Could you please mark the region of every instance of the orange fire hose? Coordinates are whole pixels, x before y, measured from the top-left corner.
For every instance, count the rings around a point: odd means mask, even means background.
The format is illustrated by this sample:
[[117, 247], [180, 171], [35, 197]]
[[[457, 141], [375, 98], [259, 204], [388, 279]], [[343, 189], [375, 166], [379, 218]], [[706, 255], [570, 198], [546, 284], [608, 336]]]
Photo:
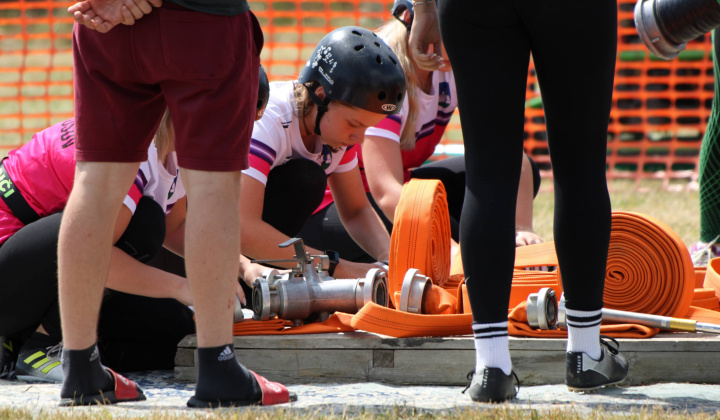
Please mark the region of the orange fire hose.
[[[449, 220], [444, 188], [438, 180], [411, 180], [403, 189], [392, 236], [388, 285], [392, 302], [398, 307], [397, 296], [401, 289], [405, 271], [414, 267], [434, 280], [424, 306], [425, 314], [412, 314], [372, 304], [365, 305], [356, 315], [338, 313], [322, 325], [287, 328], [280, 332], [275, 324], [273, 333], [337, 332], [345, 329], [358, 329], [396, 337], [445, 336], [471, 333], [472, 315], [468, 313], [463, 314], [461, 290], [463, 281], [461, 262], [456, 261], [450, 277], [450, 239]], [[632, 212], [615, 212], [612, 216], [612, 227], [605, 286], [605, 304], [607, 308], [720, 323], [720, 312], [709, 310], [720, 306], [707, 289], [695, 291], [696, 273], [684, 244], [669, 227], [651, 217]], [[565, 337], [566, 331], [539, 331], [526, 324], [525, 301], [530, 293], [536, 293], [541, 287], [552, 287], [559, 295], [562, 291], [559, 271], [549, 272], [526, 271], [525, 267], [558, 265], [553, 242], [517, 248], [512, 292], [509, 333], [516, 336]], [[601, 332], [617, 337], [652, 337], [658, 329], [637, 325], [602, 325]], [[720, 259], [709, 267], [705, 285], [720, 294]], [[242, 333], [236, 323], [235, 334]]]
[[442, 287], [449, 279], [451, 229], [445, 188], [439, 180], [428, 180], [412, 179], [403, 186], [400, 202], [396, 208], [390, 249], [388, 286], [390, 297], [394, 307], [399, 308], [399, 295], [406, 272], [411, 268], [419, 269], [421, 273], [431, 278], [434, 284]]

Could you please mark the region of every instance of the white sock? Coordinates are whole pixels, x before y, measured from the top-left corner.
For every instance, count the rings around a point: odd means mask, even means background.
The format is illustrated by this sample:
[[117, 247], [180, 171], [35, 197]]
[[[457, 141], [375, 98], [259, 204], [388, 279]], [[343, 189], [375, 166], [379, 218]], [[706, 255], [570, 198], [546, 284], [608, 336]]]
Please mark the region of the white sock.
[[592, 311], [582, 311], [566, 309], [566, 314], [568, 333], [567, 352], [582, 352], [596, 360], [600, 357], [601, 353], [599, 338], [602, 315], [602, 310]]
[[508, 340], [507, 321], [503, 322], [487, 324], [472, 323], [472, 327], [474, 334], [474, 341], [476, 352], [476, 372], [481, 373], [485, 367], [491, 367], [500, 368], [506, 375], [510, 375], [512, 370], [512, 365], [509, 352]]

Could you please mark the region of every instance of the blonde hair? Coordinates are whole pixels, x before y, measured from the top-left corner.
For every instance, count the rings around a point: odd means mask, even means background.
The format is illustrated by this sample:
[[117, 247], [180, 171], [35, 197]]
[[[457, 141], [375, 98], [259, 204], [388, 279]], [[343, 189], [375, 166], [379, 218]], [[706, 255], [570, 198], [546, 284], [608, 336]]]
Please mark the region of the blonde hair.
[[406, 94], [408, 101], [408, 113], [405, 117], [405, 126], [400, 136], [400, 146], [402, 150], [406, 150], [413, 149], [415, 145], [416, 135], [415, 129], [418, 112], [418, 97], [417, 93], [418, 79], [407, 47], [409, 34], [406, 26], [397, 19], [391, 19], [375, 31], [388, 45], [395, 53], [398, 58], [405, 75], [406, 83]]
[[169, 109], [166, 110], [162, 118], [155, 135], [153, 141], [157, 149], [158, 157], [165, 156], [170, 148], [170, 131], [172, 127], [172, 121], [170, 116]]

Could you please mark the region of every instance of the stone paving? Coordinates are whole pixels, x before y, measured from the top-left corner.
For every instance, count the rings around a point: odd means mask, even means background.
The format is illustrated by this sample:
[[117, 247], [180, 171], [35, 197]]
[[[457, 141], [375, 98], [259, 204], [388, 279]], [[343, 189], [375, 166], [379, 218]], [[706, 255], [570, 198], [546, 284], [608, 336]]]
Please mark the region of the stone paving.
[[[703, 385], [670, 383], [641, 386], [607, 388], [592, 394], [569, 393], [564, 385], [550, 385], [521, 387], [518, 398], [506, 406], [511, 409], [547, 411], [557, 409], [582, 413], [597, 409], [610, 413], [628, 413], [657, 408], [679, 412], [712, 414], [720, 412], [720, 385]], [[488, 404], [475, 404], [463, 393], [461, 387], [398, 386], [373, 383], [354, 383], [350, 384], [316, 384], [294, 385], [288, 387], [299, 395], [299, 400], [295, 403], [263, 409], [268, 410], [288, 410], [302, 414], [313, 413], [334, 414], [367, 412], [386, 413], [409, 408], [418, 413], [434, 414], [439, 416], [469, 408], [492, 407]], [[193, 393], [194, 384], [175, 381], [172, 371], [154, 371], [126, 375], [142, 386], [149, 400], [104, 407], [78, 408], [73, 410], [107, 410], [113, 417], [140, 416], [150, 416], [154, 413], [201, 414], [205, 411], [186, 408], [186, 402]], [[0, 380], [0, 406], [23, 408], [36, 413], [65, 412], [72, 409], [58, 407], [60, 385]]]

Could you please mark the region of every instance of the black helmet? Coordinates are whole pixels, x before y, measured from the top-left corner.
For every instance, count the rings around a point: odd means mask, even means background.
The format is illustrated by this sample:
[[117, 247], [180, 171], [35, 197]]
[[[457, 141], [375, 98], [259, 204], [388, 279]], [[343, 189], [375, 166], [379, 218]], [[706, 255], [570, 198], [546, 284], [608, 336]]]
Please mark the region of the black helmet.
[[[330, 32], [319, 42], [299, 77], [299, 82], [303, 84], [313, 81], [318, 82], [324, 89], [326, 97], [323, 102], [308, 88], [309, 93], [319, 108], [318, 120], [331, 100], [340, 100], [362, 109], [381, 114], [395, 114], [399, 112], [403, 102], [406, 88], [404, 73], [396, 55], [384, 41], [371, 31], [360, 27], [343, 27]], [[319, 124], [315, 124], [318, 131]]]
[[259, 82], [258, 99], [256, 109], [259, 113], [267, 105], [269, 98], [269, 90], [270, 92], [268, 77], [264, 69], [261, 64], [259, 71]]

